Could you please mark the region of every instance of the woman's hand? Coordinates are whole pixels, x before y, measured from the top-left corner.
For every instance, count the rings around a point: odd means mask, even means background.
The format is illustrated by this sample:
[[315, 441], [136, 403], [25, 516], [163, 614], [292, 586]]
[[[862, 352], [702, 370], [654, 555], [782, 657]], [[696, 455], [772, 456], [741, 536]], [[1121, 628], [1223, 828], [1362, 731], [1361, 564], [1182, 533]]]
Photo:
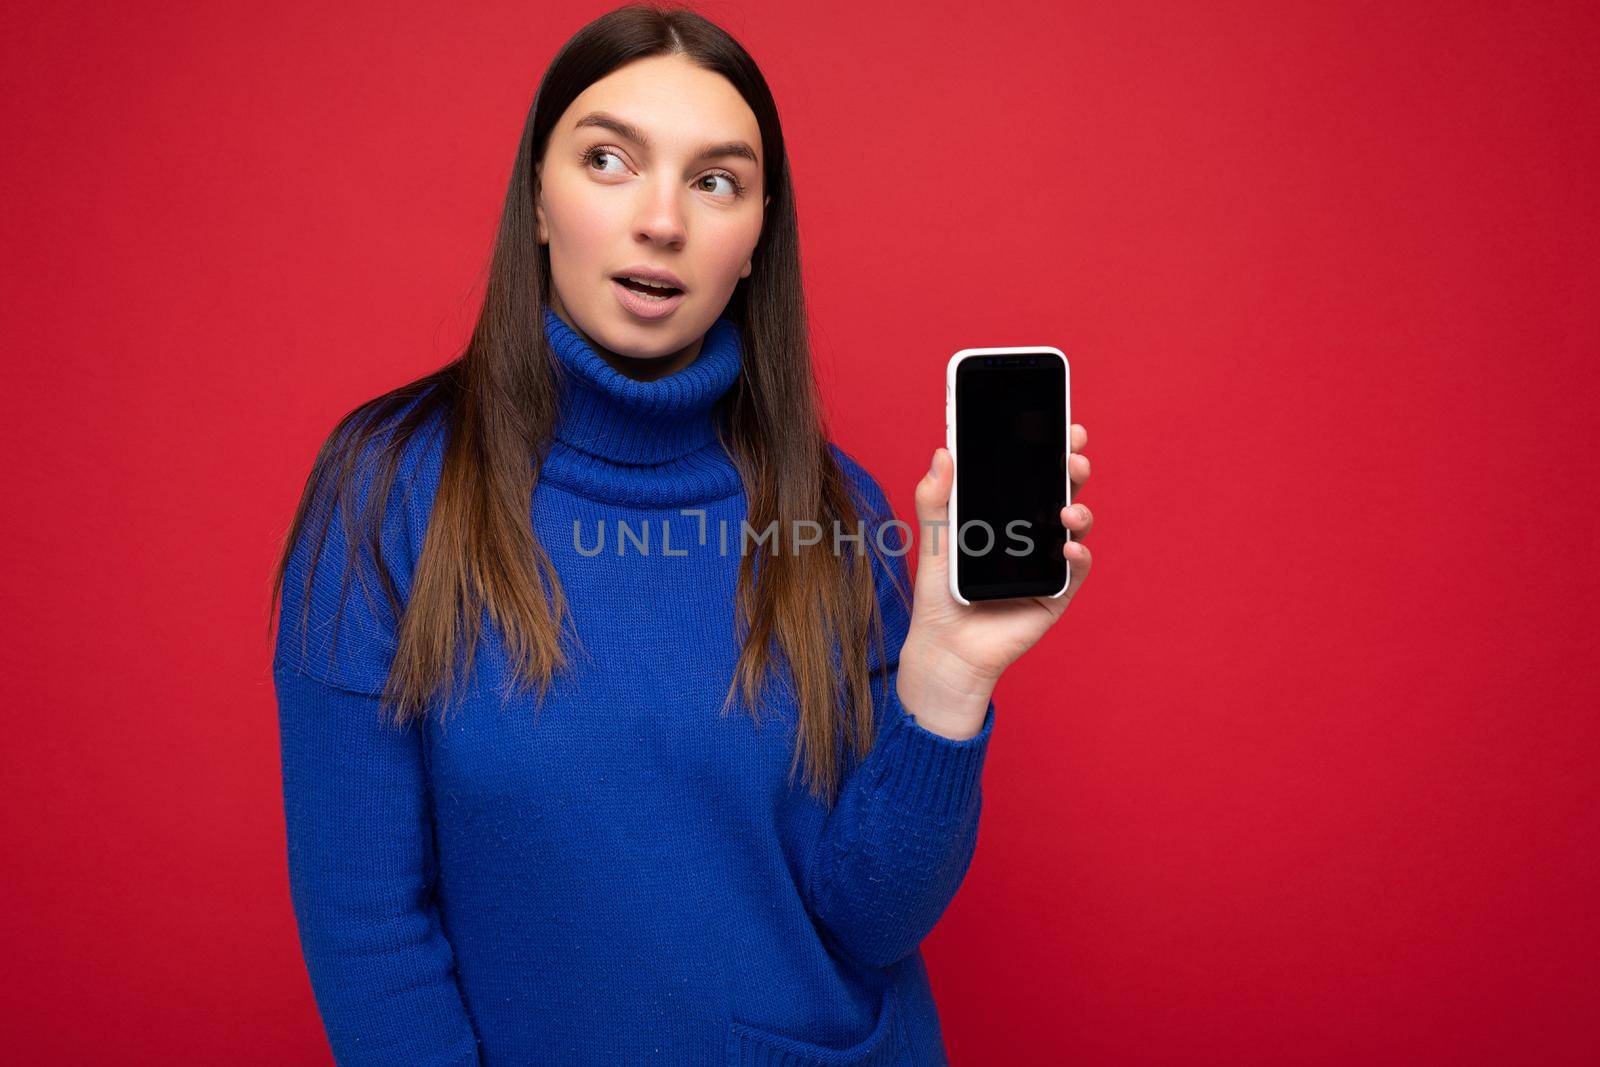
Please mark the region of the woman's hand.
[[[1080, 540], [1069, 540], [1062, 549], [1070, 568], [1068, 587], [1059, 598], [1037, 597], [959, 604], [949, 592], [948, 566], [952, 536], [947, 509], [953, 478], [953, 464], [947, 449], [937, 448], [930, 471], [918, 484], [915, 497], [919, 524], [918, 568], [914, 580], [912, 616], [899, 662], [897, 692], [904, 706], [924, 728], [959, 741], [980, 731], [993, 690], [1002, 672], [1043, 636], [1047, 629], [1060, 617], [1089, 572], [1092, 557]], [[1090, 474], [1090, 462], [1081, 452], [1088, 438], [1084, 426], [1072, 424], [1068, 462], [1071, 501], [1058, 517], [1074, 538], [1083, 538], [1093, 525], [1092, 513], [1075, 499]]]

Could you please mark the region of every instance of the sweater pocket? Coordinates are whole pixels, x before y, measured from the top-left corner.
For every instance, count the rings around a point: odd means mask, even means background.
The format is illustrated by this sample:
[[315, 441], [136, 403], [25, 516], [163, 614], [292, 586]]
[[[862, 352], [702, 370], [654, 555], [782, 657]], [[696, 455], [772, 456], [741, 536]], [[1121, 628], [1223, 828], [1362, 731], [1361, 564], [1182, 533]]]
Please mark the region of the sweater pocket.
[[894, 986], [886, 983], [882, 997], [877, 1021], [872, 1032], [859, 1043], [843, 1049], [824, 1046], [776, 1033], [736, 1020], [730, 1021], [727, 1044], [727, 1062], [730, 1067], [886, 1067], [908, 1061], [908, 1048], [903, 1033], [898, 1002]]

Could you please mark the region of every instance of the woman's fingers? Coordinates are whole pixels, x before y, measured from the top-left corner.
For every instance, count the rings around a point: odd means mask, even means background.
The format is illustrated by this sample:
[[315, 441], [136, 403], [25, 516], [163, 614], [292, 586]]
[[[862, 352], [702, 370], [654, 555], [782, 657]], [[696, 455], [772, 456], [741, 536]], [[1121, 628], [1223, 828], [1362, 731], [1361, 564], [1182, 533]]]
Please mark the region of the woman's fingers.
[[919, 523], [918, 538], [918, 571], [916, 581], [919, 591], [926, 585], [930, 594], [938, 592], [936, 587], [947, 581], [947, 558], [949, 549], [948, 506], [953, 480], [953, 463], [948, 451], [942, 447], [935, 450], [929, 471], [918, 483], [915, 493], [915, 504]]
[[1087, 546], [1077, 541], [1069, 541], [1062, 549], [1068, 561], [1070, 573], [1068, 587], [1062, 598], [1063, 601], [1070, 601], [1088, 574], [1092, 563], [1092, 557]]
[[1081, 424], [1072, 424], [1069, 432], [1070, 448], [1068, 468], [1070, 486], [1069, 505], [1061, 509], [1061, 520], [1071, 533], [1063, 548], [1063, 554], [1068, 561], [1070, 574], [1068, 588], [1062, 599], [1069, 601], [1088, 574], [1092, 563], [1091, 552], [1081, 541], [1091, 530], [1094, 520], [1093, 514], [1087, 506], [1074, 501], [1090, 475], [1090, 463], [1088, 457], [1081, 454], [1087, 443], [1087, 430]]
[[1092, 513], [1086, 505], [1074, 503], [1063, 508], [1061, 512], [1061, 518], [1064, 525], [1072, 532], [1074, 540], [1081, 540], [1091, 529], [1094, 521]]
[[1090, 464], [1087, 456], [1080, 454], [1087, 443], [1087, 429], [1080, 424], [1073, 423], [1070, 428], [1070, 450], [1067, 459], [1067, 470], [1070, 487], [1069, 492], [1069, 501], [1074, 500], [1090, 475]]

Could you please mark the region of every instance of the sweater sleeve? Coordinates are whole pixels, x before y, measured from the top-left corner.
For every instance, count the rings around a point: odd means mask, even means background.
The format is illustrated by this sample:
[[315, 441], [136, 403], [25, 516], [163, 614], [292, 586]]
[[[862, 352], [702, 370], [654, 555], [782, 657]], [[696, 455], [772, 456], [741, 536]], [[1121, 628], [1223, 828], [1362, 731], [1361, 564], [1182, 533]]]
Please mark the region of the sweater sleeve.
[[[810, 910], [839, 950], [862, 965], [884, 968], [913, 953], [940, 918], [962, 882], [975, 851], [981, 804], [981, 773], [993, 727], [995, 707], [991, 700], [979, 733], [965, 740], [948, 739], [917, 724], [915, 710], [902, 705], [897, 692], [899, 654], [909, 626], [909, 609], [873, 561], [884, 623], [884, 662], [872, 661], [876, 735], [873, 749], [847, 774], [808, 868], [805, 892]], [[867, 503], [867, 537], [893, 514], [879, 486], [849, 460], [846, 467], [858, 477]], [[905, 555], [887, 554], [887, 569], [902, 590], [910, 591]], [[898, 548], [892, 529], [882, 537], [885, 545]]]
[[[324, 528], [322, 508], [312, 507], [286, 571], [273, 673], [278, 712], [290, 896], [307, 971], [331, 1048], [339, 1064], [477, 1065], [478, 1041], [455, 976], [453, 950], [442, 929], [433, 894], [436, 872], [431, 808], [421, 730], [414, 722], [401, 729], [383, 716], [378, 694], [393, 649], [394, 619], [362, 587], [378, 589], [370, 555], [364, 554], [343, 597], [346, 533], [337, 514]], [[403, 511], [385, 532], [385, 548], [400, 554], [406, 527]], [[332, 660], [312, 651], [337, 629], [343, 642]], [[320, 541], [323, 548], [306, 591], [310, 545]], [[307, 629], [300, 624], [307, 595], [311, 606]]]
[[478, 1065], [477, 1041], [455, 978], [453, 950], [443, 932], [432, 896], [434, 881], [431, 816], [426, 800], [418, 729], [399, 730], [381, 720], [376, 696], [345, 691], [303, 673], [274, 669], [279, 710], [290, 889], [303, 955], [327, 1036], [338, 1064]]

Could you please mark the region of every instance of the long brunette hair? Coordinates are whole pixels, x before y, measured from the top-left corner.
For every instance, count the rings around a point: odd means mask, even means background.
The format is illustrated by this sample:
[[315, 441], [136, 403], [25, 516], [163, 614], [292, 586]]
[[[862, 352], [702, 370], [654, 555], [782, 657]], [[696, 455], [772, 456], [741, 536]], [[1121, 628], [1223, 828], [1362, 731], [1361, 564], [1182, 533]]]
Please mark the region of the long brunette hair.
[[[400, 725], [421, 717], [437, 693], [448, 707], [457, 650], [463, 643], [469, 672], [484, 610], [504, 636], [517, 679], [543, 693], [567, 660], [560, 641], [568, 609], [555, 570], [533, 533], [529, 500], [558, 415], [557, 369], [543, 327], [550, 275], [549, 250], [535, 239], [536, 168], [554, 124], [583, 89], [624, 64], [643, 57], [677, 54], [723, 76], [739, 91], [759, 121], [769, 202], [749, 277], [741, 279], [724, 312], [741, 330], [742, 370], [721, 411], [723, 443], [741, 475], [752, 529], [791, 531], [800, 519], [853, 531], [870, 503], [855, 497], [847, 474], [831, 454], [808, 342], [793, 187], [775, 101], [753, 58], [725, 30], [690, 10], [636, 3], [605, 14], [578, 31], [552, 60], [526, 117], [493, 248], [483, 306], [462, 354], [439, 370], [366, 402], [342, 418], [318, 451], [271, 582], [276, 607], [294, 545], [328, 478], [346, 524], [353, 531], [352, 486], [362, 457], [380, 456], [360, 538], [374, 559], [398, 625], [396, 652], [382, 697]], [[883, 665], [883, 626], [872, 570], [860, 555], [823, 550], [832, 540], [785, 553], [780, 538], [741, 555], [735, 607], [744, 642], [722, 713], [740, 686], [752, 713], [776, 647], [789, 670], [799, 714], [790, 779], [803, 760], [809, 788], [831, 805], [838, 792], [841, 742], [864, 758], [874, 737], [868, 634]], [[405, 606], [379, 549], [379, 527], [405, 444], [437, 417], [447, 431], [440, 481]], [[860, 550], [876, 552], [870, 523]], [[907, 591], [885, 565], [903, 605]], [[346, 536], [353, 566], [359, 537]]]

